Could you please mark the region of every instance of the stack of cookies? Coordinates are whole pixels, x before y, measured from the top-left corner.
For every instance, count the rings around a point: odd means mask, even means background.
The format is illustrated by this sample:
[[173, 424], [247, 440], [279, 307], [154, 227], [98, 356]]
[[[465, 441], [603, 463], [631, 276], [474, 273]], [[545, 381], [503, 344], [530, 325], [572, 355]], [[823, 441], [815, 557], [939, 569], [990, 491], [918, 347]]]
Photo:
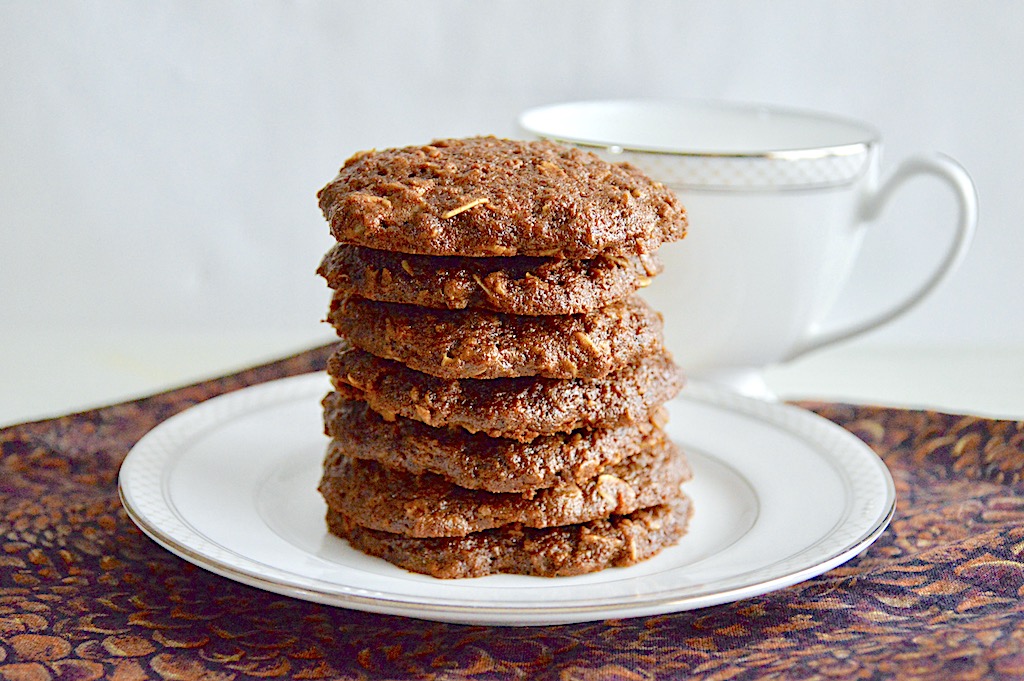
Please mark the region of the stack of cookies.
[[639, 562], [678, 540], [685, 530], [691, 506], [680, 486], [691, 476], [684, 454], [664, 435], [664, 403], [680, 390], [683, 377], [663, 346], [661, 318], [634, 293], [662, 268], [654, 253], [661, 243], [684, 236], [687, 216], [672, 193], [630, 166], [609, 164], [592, 154], [546, 142], [524, 142], [481, 137], [355, 155], [319, 194], [320, 205], [338, 243], [325, 256], [318, 270], [334, 291], [328, 319], [344, 340], [327, 365], [334, 389], [323, 401], [325, 430], [331, 438], [320, 486], [330, 531], [359, 549], [410, 570], [444, 578], [473, 577], [498, 572], [551, 576], [576, 574]]

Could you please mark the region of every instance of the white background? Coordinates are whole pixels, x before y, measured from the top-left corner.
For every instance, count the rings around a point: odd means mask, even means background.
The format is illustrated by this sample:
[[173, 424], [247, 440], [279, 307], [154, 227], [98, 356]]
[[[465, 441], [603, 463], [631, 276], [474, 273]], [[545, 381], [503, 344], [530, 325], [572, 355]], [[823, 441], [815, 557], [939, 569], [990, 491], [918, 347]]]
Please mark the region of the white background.
[[[474, 134], [516, 135], [515, 118], [524, 108], [562, 101], [615, 97], [710, 98], [774, 103], [828, 111], [866, 120], [882, 130], [889, 164], [915, 151], [943, 151], [960, 161], [976, 179], [981, 209], [980, 229], [965, 264], [939, 292], [908, 316], [853, 343], [864, 353], [883, 348], [974, 356], [985, 351], [1017, 362], [1024, 354], [1024, 229], [1024, 176], [1024, 61], [1019, 52], [1024, 3], [989, 1], [745, 2], [594, 1], [252, 2], [3, 2], [0, 11], [0, 390], [5, 396], [0, 422], [110, 400], [235, 368], [330, 338], [322, 323], [328, 292], [313, 270], [331, 242], [314, 195], [353, 151]], [[872, 308], [889, 290], [909, 289], [930, 266], [950, 234], [952, 203], [925, 183], [910, 189], [869, 239], [852, 288], [841, 301], [840, 319]]]

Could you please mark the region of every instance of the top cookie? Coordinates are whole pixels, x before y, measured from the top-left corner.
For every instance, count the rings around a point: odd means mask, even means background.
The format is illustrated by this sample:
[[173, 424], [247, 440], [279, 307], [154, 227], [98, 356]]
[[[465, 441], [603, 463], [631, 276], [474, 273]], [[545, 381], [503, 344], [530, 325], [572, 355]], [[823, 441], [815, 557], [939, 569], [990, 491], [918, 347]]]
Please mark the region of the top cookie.
[[479, 257], [524, 255], [580, 259], [593, 258], [603, 254], [624, 255], [652, 252], [664, 242], [682, 238], [687, 228], [686, 212], [671, 191], [628, 164], [610, 164], [591, 153], [545, 141], [517, 141], [486, 137], [435, 141], [429, 145], [360, 153], [347, 160], [336, 178], [317, 193], [321, 208], [338, 242], [412, 254]]

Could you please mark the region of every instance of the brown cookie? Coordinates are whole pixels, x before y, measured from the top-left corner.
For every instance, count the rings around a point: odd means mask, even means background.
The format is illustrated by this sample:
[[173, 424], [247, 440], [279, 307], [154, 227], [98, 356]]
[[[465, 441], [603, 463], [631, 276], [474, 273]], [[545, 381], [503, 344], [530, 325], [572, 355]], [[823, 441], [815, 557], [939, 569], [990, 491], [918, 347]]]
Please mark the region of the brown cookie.
[[[643, 442], [657, 425], [647, 422], [607, 429], [582, 430], [566, 435], [540, 436], [527, 443], [468, 432], [460, 428], [433, 428], [417, 421], [399, 416], [388, 422], [365, 403], [334, 391], [323, 399], [325, 430], [331, 439], [328, 456], [336, 454], [376, 461], [387, 467], [415, 474], [434, 473], [461, 487], [501, 493], [530, 491], [566, 483], [578, 483], [594, 477], [604, 468], [638, 453]], [[655, 414], [656, 423], [663, 424], [666, 416], [662, 410]]]
[[333, 448], [325, 460], [322, 479], [319, 488], [329, 507], [365, 527], [412, 537], [460, 536], [513, 523], [538, 528], [581, 523], [613, 515], [621, 515], [668, 501], [680, 494], [680, 485], [691, 478], [691, 470], [682, 452], [660, 430], [646, 440], [640, 452], [627, 460], [606, 468], [597, 476], [581, 483], [566, 482], [554, 487], [522, 493], [495, 493], [459, 487], [434, 474], [415, 475], [386, 468], [374, 461], [350, 458]]
[[600, 379], [556, 379], [529, 377], [489, 379], [443, 379], [412, 370], [398, 363], [352, 348], [343, 342], [336, 353], [328, 360], [327, 371], [337, 389], [347, 385], [360, 391], [359, 397], [387, 419], [399, 414], [435, 427], [458, 426], [472, 432], [483, 432], [491, 436], [529, 441], [540, 435], [569, 432], [583, 428], [607, 428], [647, 421], [661, 404], [672, 398], [682, 387], [683, 375], [665, 350], [643, 358], [637, 364]]
[[434, 141], [429, 145], [363, 152], [347, 160], [337, 176], [318, 193], [320, 206], [335, 238], [340, 242], [405, 253], [483, 257], [520, 255], [583, 259], [605, 254], [630, 254], [655, 251], [663, 242], [681, 239], [686, 232], [686, 214], [673, 192], [628, 164], [610, 164], [594, 154], [547, 141], [517, 141], [486, 137]]
[[624, 256], [603, 256], [589, 260], [519, 257], [497, 258], [469, 258], [402, 254], [337, 243], [323, 258], [317, 271], [340, 294], [352, 294], [376, 301], [402, 303], [440, 309], [478, 308], [520, 315], [557, 315], [589, 312], [623, 299], [649, 283], [664, 268], [656, 254]]
[[662, 349], [662, 318], [636, 295], [588, 314], [535, 317], [505, 314], [481, 310], [436, 310], [410, 305], [374, 302], [361, 298], [336, 295], [327, 319], [352, 345], [379, 357], [397, 361], [412, 369], [443, 378], [474, 378], [485, 379], [535, 375], [553, 378], [602, 378]]
[[514, 524], [457, 538], [412, 538], [364, 528], [330, 509], [326, 515], [330, 533], [345, 539], [356, 549], [384, 559], [407, 570], [446, 579], [477, 577], [498, 573], [507, 573], [549, 577], [577, 575], [614, 567], [625, 567], [650, 558], [664, 548], [676, 543], [685, 532], [691, 512], [690, 500], [683, 495], [669, 503], [639, 510], [625, 516], [615, 516], [583, 524], [540, 529], [527, 528]]

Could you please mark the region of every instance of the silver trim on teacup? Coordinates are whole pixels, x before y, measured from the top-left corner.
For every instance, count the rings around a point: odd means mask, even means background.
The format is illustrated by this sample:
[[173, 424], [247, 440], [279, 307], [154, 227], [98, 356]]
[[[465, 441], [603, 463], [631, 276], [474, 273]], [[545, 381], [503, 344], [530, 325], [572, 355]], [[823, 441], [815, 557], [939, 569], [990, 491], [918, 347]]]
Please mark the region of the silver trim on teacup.
[[844, 186], [858, 181], [868, 170], [875, 140], [810, 149], [795, 149], [752, 152], [718, 152], [680, 151], [595, 143], [566, 137], [538, 135], [545, 139], [589, 150], [612, 162], [630, 162], [658, 181], [674, 189], [727, 191], [744, 190], [771, 191], [790, 191]]
[[[518, 118], [519, 128], [531, 135], [592, 151], [612, 162], [629, 161], [658, 181], [676, 189], [735, 191], [739, 190], [776, 191], [808, 190], [853, 184], [867, 173], [881, 137], [876, 129], [861, 121], [829, 113], [765, 104], [708, 100], [666, 100], [625, 99], [570, 102], [537, 107], [522, 112]], [[547, 123], [537, 124], [536, 116], [568, 107], [584, 109], [607, 105], [638, 106], [656, 108], [682, 106], [706, 111], [737, 112], [759, 115], [776, 115], [830, 122], [846, 128], [849, 135], [842, 142], [823, 146], [771, 148], [747, 151], [703, 151], [654, 145], [618, 144], [605, 138], [573, 135], [570, 131], [553, 129]]]
[[596, 149], [616, 154], [629, 153], [636, 153], [662, 155], [678, 157], [749, 158], [774, 158], [790, 160], [816, 159], [831, 156], [843, 156], [866, 152], [876, 141], [850, 143], [825, 147], [819, 147], [803, 149], [783, 149], [758, 152], [733, 152], [687, 151], [628, 145], [611, 145], [566, 137], [547, 135], [537, 135], [542, 138], [583, 148]]

